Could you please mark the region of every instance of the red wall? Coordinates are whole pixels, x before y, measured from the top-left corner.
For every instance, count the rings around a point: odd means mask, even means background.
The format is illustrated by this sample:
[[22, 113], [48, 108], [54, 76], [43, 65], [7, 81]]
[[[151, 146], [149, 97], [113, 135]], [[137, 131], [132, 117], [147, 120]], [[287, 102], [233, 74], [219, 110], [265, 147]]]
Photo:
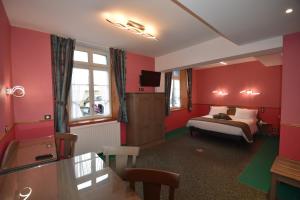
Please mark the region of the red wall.
[[[155, 58], [128, 52], [126, 54], [126, 92], [130, 93], [137, 92], [153, 92], [155, 91], [154, 87], [143, 87], [144, 91], [139, 91], [140, 86], [139, 82], [139, 78], [141, 71], [141, 70], [145, 70], [154, 71], [155, 69]], [[122, 144], [126, 144], [126, 124], [122, 123], [121, 124], [121, 142]]]
[[281, 111], [282, 115], [281, 120], [281, 131], [280, 146], [280, 150], [279, 154], [290, 159], [300, 160], [300, 147], [299, 143], [300, 139], [300, 91], [300, 60], [299, 56], [300, 48], [300, 32], [284, 36], [283, 45], [283, 60], [282, 83], [282, 100]]
[[200, 116], [205, 115], [209, 112], [209, 107], [205, 105], [195, 104], [193, 104], [193, 107], [192, 112], [190, 112], [186, 109], [175, 110], [170, 112], [170, 115], [165, 118], [165, 132], [168, 132], [178, 128], [184, 127], [189, 119]]
[[[154, 71], [155, 69], [155, 59], [152, 57], [150, 57], [129, 52], [127, 52], [126, 57], [127, 55], [126, 66], [126, 92], [139, 92], [140, 85], [139, 84], [139, 78], [141, 71], [141, 70], [145, 70]], [[142, 87], [144, 88], [144, 92], [153, 92], [155, 91], [154, 87]]]
[[6, 94], [6, 88], [10, 88], [12, 85], [11, 62], [11, 54], [10, 49], [11, 35], [10, 37], [11, 32], [10, 25], [5, 11], [1, 0], [0, 2], [0, 160], [1, 160], [3, 152], [7, 145], [14, 137], [14, 132], [12, 129], [9, 133], [5, 134], [5, 129], [4, 131], [5, 126], [12, 127], [14, 123], [13, 116], [13, 111], [12, 96]]
[[16, 85], [23, 85], [27, 94], [22, 98], [14, 98], [14, 112], [16, 127], [16, 135], [17, 139], [32, 138], [39, 136], [54, 135], [53, 121], [42, 121], [45, 114], [51, 114], [53, 117], [53, 97], [52, 92], [51, 57], [50, 36], [49, 34], [16, 27], [12, 27], [11, 37], [12, 37], [11, 47], [12, 57], [12, 62], [13, 84]]
[[[198, 95], [197, 96], [196, 102], [200, 104], [205, 104], [209, 105], [213, 104], [220, 105], [227, 105], [240, 106], [252, 108], [265, 107], [264, 112], [259, 114], [262, 120], [269, 122], [275, 127], [279, 128], [281, 99], [281, 83], [282, 67], [280, 66], [266, 67], [257, 61], [231, 65], [221, 67], [198, 70], [196, 74], [197, 78]], [[251, 89], [259, 91], [262, 94], [255, 96], [248, 96], [240, 94], [240, 91], [245, 89]], [[222, 97], [214, 94], [211, 92], [218, 89], [226, 90], [229, 94]]]
[[[248, 62], [246, 63], [238, 64], [221, 67], [197, 70], [193, 69], [193, 110], [190, 114], [186, 109], [174, 111], [165, 120], [166, 131], [168, 131], [185, 126], [187, 121], [192, 117], [208, 114], [210, 105], [224, 105], [241, 106], [251, 108], [265, 107], [264, 112], [259, 112], [259, 117], [263, 120], [272, 124], [274, 127], [279, 128], [280, 124], [281, 89], [281, 66], [269, 67], [265, 67], [259, 62]], [[240, 91], [248, 88], [255, 89], [261, 92], [260, 95], [253, 97], [247, 97], [240, 94]], [[217, 96], [211, 93], [217, 89], [222, 89], [227, 91], [229, 95], [223, 97]]]
[[165, 118], [165, 131], [168, 132], [181, 127], [185, 126], [188, 120], [193, 117], [204, 115], [208, 113], [208, 107], [204, 105], [197, 104], [197, 96], [198, 92], [197, 87], [197, 78], [196, 70], [193, 70], [192, 79], [192, 99], [193, 107], [192, 112], [190, 112], [186, 109], [182, 109], [176, 110], [170, 112], [170, 115]]
[[[197, 102], [203, 104], [213, 104], [232, 105], [253, 106], [276, 107], [280, 107], [281, 101], [281, 66], [271, 67], [266, 67], [257, 61], [249, 62], [221, 67], [199, 70], [197, 70], [197, 75], [198, 97]], [[257, 90], [262, 94], [250, 97], [240, 94], [240, 91], [248, 88]], [[223, 97], [217, 96], [211, 93], [217, 89], [225, 89], [229, 94]]]
[[[11, 46], [12, 58], [13, 84], [24, 85], [26, 92], [25, 97], [14, 100], [15, 118], [16, 124], [15, 128], [16, 132], [16, 137], [19, 139], [31, 138], [49, 135], [54, 133], [53, 121], [38, 121], [42, 120], [45, 114], [49, 114], [53, 115], [52, 78], [51, 71], [51, 57], [50, 36], [49, 34], [16, 27], [12, 27], [12, 39]], [[126, 69], [126, 77], [127, 81], [126, 88], [126, 92], [139, 92], [139, 76], [141, 70], [154, 70], [154, 58], [127, 52]], [[122, 143], [126, 143], [126, 125], [122, 124], [121, 127], [121, 139]], [[143, 92], [154, 92], [154, 87], [145, 87]]]

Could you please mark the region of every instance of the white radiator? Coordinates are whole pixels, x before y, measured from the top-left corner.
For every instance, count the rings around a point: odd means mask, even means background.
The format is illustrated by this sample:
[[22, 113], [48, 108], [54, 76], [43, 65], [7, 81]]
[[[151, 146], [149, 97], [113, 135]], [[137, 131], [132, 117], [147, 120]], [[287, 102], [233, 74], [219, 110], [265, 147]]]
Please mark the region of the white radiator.
[[121, 144], [120, 133], [120, 123], [116, 121], [110, 121], [112, 122], [107, 122], [81, 126], [71, 127], [71, 131], [70, 132], [78, 135], [78, 139], [75, 145], [75, 155], [77, 155], [89, 152], [93, 152], [98, 153], [102, 152], [102, 146], [106, 145], [113, 146], [120, 146]]

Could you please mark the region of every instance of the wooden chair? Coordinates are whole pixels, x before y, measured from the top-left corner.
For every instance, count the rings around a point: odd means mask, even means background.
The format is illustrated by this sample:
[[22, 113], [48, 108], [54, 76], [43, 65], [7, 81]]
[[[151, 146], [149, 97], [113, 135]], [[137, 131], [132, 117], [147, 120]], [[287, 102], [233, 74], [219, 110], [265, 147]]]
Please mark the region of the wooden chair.
[[5, 169], [9, 168], [9, 159], [12, 154], [13, 151], [15, 151], [18, 145], [18, 141], [14, 140], [12, 140], [7, 147], [3, 156], [1, 163], [1, 169]]
[[[135, 167], [136, 163], [136, 158], [139, 154], [140, 147], [124, 146], [103, 146], [102, 149], [105, 156], [105, 162], [106, 166], [110, 166], [110, 167], [114, 168], [118, 175], [122, 177], [124, 171], [128, 166], [128, 164], [132, 165], [129, 167]], [[116, 156], [115, 163], [115, 167], [113, 167], [111, 162], [109, 158], [110, 155], [114, 155]], [[131, 156], [132, 158], [132, 162], [130, 163], [132, 164], [128, 163], [128, 157]]]
[[[58, 160], [65, 158], [65, 159], [70, 158], [74, 156], [75, 144], [77, 140], [78, 136], [74, 134], [68, 133], [57, 133], [55, 137], [55, 139], [57, 155]], [[62, 146], [62, 142], [63, 144], [63, 149]]]
[[144, 200], [160, 200], [161, 185], [165, 185], [169, 186], [169, 200], [174, 200], [174, 197], [175, 189], [179, 187], [179, 179], [180, 175], [179, 174], [166, 171], [150, 169], [134, 168], [134, 169], [127, 168], [129, 169], [125, 169], [124, 175], [124, 179], [130, 183], [130, 188], [135, 191], [135, 182], [143, 182], [143, 186]]

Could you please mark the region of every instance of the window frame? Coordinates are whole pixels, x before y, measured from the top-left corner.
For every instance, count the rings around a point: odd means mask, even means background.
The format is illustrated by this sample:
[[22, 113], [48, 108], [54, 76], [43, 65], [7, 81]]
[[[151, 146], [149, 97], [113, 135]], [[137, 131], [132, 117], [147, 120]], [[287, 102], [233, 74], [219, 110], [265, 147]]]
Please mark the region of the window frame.
[[[182, 105], [181, 98], [181, 70], [175, 70], [173, 71], [172, 72], [171, 88], [170, 101], [170, 108], [171, 110], [175, 110], [180, 109]], [[174, 88], [173, 86], [174, 80], [178, 80], [179, 82], [179, 104], [181, 105], [177, 106], [171, 105]], [[174, 76], [174, 72], [177, 71], [178, 71], [178, 76]], [[172, 89], [173, 87], [173, 91]]]
[[[86, 116], [78, 118], [73, 118], [72, 115], [72, 82], [70, 88], [68, 101], [69, 103], [68, 107], [69, 115], [69, 122], [77, 122], [91, 120], [95, 120], [111, 118], [112, 116], [112, 94], [111, 71], [110, 58], [109, 51], [107, 50], [100, 49], [93, 47], [89, 47], [81, 45], [76, 45], [74, 51], [83, 51], [88, 53], [88, 62], [77, 61], [73, 60], [73, 70], [74, 68], [83, 69], [87, 69], [89, 72], [89, 99], [91, 99], [90, 104], [90, 109], [91, 113], [90, 116]], [[99, 115], [96, 115], [93, 107], [95, 94], [94, 93], [94, 81], [93, 72], [94, 70], [105, 71], [109, 72], [108, 73], [109, 79], [108, 84], [109, 82], [109, 94], [110, 114], [108, 115], [103, 116]], [[93, 54], [99, 54], [105, 56], [107, 60], [107, 64], [106, 65], [93, 63]]]

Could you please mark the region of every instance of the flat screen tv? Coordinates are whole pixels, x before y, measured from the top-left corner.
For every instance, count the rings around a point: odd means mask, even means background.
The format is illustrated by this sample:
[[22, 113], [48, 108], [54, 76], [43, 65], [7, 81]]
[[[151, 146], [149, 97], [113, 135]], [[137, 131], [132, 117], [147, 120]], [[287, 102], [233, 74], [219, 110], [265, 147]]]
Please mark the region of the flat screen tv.
[[158, 87], [160, 86], [160, 78], [161, 74], [160, 72], [156, 72], [152, 71], [141, 70], [140, 80], [140, 84], [141, 86]]

